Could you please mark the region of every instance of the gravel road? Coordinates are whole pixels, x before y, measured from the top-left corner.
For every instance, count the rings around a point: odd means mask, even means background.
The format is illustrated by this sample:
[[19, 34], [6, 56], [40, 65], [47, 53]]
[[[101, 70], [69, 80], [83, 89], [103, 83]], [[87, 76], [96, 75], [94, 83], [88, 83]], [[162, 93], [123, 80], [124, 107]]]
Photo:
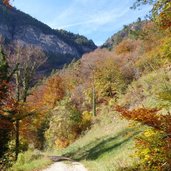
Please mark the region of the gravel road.
[[75, 162], [67, 163], [61, 162], [57, 162], [53, 164], [48, 168], [42, 171], [88, 171], [81, 163]]

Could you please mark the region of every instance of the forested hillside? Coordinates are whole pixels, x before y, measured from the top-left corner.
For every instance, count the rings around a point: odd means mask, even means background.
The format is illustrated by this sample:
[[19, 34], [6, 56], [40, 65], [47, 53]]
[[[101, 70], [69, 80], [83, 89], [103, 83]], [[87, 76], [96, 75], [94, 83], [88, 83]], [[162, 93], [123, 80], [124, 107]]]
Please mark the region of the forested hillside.
[[[84, 54], [80, 60], [72, 62], [61, 69], [52, 73], [50, 76], [38, 82], [34, 87], [30, 84], [33, 80], [32, 74], [43, 64], [44, 58], [40, 58], [40, 52], [36, 51], [37, 58], [32, 59], [33, 54], [27, 53], [28, 61], [21, 64], [6, 60], [6, 54], [1, 47], [0, 62], [0, 141], [1, 146], [0, 153], [0, 170], [23, 171], [42, 170], [52, 163], [50, 156], [61, 156], [83, 163], [88, 170], [93, 171], [140, 171], [171, 171], [171, 2], [163, 0], [149, 1], [140, 0], [134, 3], [134, 7], [151, 3], [153, 7], [150, 19], [143, 21], [139, 20], [127, 26], [107, 40], [103, 46], [87, 54]], [[72, 34], [61, 30], [61, 34], [69, 36], [73, 41], [77, 41], [84, 44], [84, 40], [79, 40]]]
[[[40, 49], [44, 52], [47, 57], [47, 59], [41, 69], [43, 73], [49, 73], [54, 69], [61, 68], [65, 64], [70, 63], [74, 59], [79, 59], [83, 54], [91, 51], [97, 48], [92, 40], [89, 40], [85, 37], [78, 34], [74, 34], [63, 30], [51, 29], [50, 27], [27, 14], [21, 11], [20, 11], [13, 7], [9, 8], [3, 4], [2, 0], [0, 0], [0, 34], [4, 44], [10, 46], [11, 49], [14, 46], [28, 46], [32, 45]], [[15, 51], [16, 47], [11, 50]]]

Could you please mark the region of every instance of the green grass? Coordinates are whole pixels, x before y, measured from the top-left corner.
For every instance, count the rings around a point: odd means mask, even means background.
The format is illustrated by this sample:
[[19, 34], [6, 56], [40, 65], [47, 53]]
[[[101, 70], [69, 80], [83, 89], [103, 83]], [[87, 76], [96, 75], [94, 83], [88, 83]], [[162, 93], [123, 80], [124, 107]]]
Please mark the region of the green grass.
[[11, 171], [36, 171], [46, 168], [52, 163], [48, 158], [43, 155], [38, 153], [39, 152], [32, 151], [28, 151], [24, 153], [20, 153], [17, 161], [10, 170]]
[[122, 168], [131, 167], [137, 160], [130, 155], [134, 154], [135, 147], [134, 149], [135, 137], [143, 131], [144, 127], [141, 126], [123, 119], [115, 112], [110, 112], [110, 108], [104, 106], [102, 111], [101, 109], [101, 114], [95, 119], [94, 124], [91, 129], [87, 132], [74, 143], [67, 148], [63, 150], [52, 152], [55, 154], [62, 155], [70, 157], [75, 160], [82, 162], [90, 171], [113, 171], [118, 170]]
[[93, 121], [93, 125], [91, 129], [86, 132], [77, 140], [71, 145], [65, 149], [61, 150], [57, 150], [49, 151], [43, 155], [40, 153], [29, 151], [20, 155], [18, 160], [16, 164], [12, 167], [12, 171], [37, 171], [47, 167], [52, 162], [47, 158], [43, 156], [47, 155], [61, 155], [69, 157], [84, 164], [86, 168], [90, 171], [116, 171], [121, 170], [127, 168], [131, 168], [137, 160], [137, 159], [131, 156], [134, 154], [135, 148], [135, 137], [139, 135], [143, 131], [145, 127], [139, 124], [133, 123], [135, 122], [130, 122], [120, 117], [118, 113], [111, 111], [110, 107], [103, 106], [99, 109], [100, 113]]
[[147, 108], [155, 108], [162, 109], [160, 112], [160, 113], [167, 114], [167, 113], [170, 109], [171, 112], [171, 104], [170, 100], [166, 99], [162, 99], [160, 96], [160, 94], [168, 94], [168, 98], [171, 90], [170, 91], [171, 83], [171, 71], [166, 71], [162, 68], [157, 71], [154, 72], [154, 71], [145, 75], [144, 75], [137, 80], [134, 81], [129, 85], [127, 91], [126, 89], [126, 94], [122, 95], [122, 96], [119, 101], [119, 104], [122, 106], [127, 105], [125, 106], [129, 106], [132, 109], [144, 107]]

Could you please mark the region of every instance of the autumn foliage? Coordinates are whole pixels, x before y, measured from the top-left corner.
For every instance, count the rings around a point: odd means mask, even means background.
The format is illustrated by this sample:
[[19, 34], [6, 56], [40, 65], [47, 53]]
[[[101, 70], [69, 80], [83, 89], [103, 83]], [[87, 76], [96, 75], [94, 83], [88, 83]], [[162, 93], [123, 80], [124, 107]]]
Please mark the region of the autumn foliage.
[[116, 106], [115, 110], [122, 114], [123, 117], [136, 121], [154, 128], [155, 129], [150, 129], [145, 131], [137, 140], [136, 144], [137, 146], [137, 150], [136, 154], [137, 154], [141, 161], [141, 165], [140, 167], [144, 170], [150, 171], [151, 170], [156, 170], [160, 171], [167, 170], [171, 167], [171, 114], [165, 115], [158, 114], [159, 110], [155, 109], [149, 109], [143, 108], [137, 109], [130, 111], [120, 106]]
[[[46, 59], [42, 52], [33, 46], [27, 47], [14, 46], [14, 49], [10, 53], [9, 57], [10, 69], [3, 53], [0, 56], [0, 143], [1, 147], [0, 152], [0, 158], [9, 151], [15, 151], [14, 139], [15, 140], [13, 133], [18, 133], [18, 152], [26, 151], [31, 144], [35, 149], [44, 150], [46, 147], [51, 148], [64, 148], [75, 141], [79, 137], [90, 128], [98, 116], [103, 105], [109, 105], [109, 110], [113, 110], [112, 106], [119, 103], [122, 98], [128, 108], [117, 105], [113, 109], [120, 113], [124, 118], [141, 123], [141, 126], [147, 128], [140, 136], [136, 138], [136, 155], [141, 161], [135, 170], [141, 169], [145, 171], [166, 171], [171, 168], [171, 125], [170, 104], [171, 98], [170, 83], [171, 79], [170, 75], [171, 43], [170, 35], [171, 19], [171, 14], [170, 1], [161, 0], [156, 2], [162, 3], [160, 8], [154, 4], [154, 10], [162, 9], [152, 21], [140, 21], [130, 26], [123, 28], [128, 32], [121, 34], [115, 35], [119, 41], [112, 44], [110, 50], [106, 48], [100, 48], [83, 56], [79, 61], [75, 62], [52, 74], [40, 82], [36, 82], [33, 76], [39, 67], [43, 64]], [[153, 108], [147, 107], [142, 103], [154, 103], [159, 100], [161, 105]], [[6, 6], [11, 7], [10, 0], [2, 0]], [[9, 79], [9, 69], [14, 71], [12, 80]], [[160, 109], [167, 109], [168, 113], [163, 114]], [[145, 100], [152, 95], [156, 97], [149, 100]], [[15, 132], [17, 122], [18, 120], [18, 132]], [[139, 2], [148, 2], [144, 0], [138, 1]], [[158, 76], [153, 77], [153, 73]], [[152, 86], [153, 82], [157, 86]], [[164, 77], [159, 79], [160, 75]], [[132, 107], [132, 110], [127, 109]], [[10, 142], [12, 147], [9, 147]], [[149, 79], [142, 79], [145, 77]], [[140, 108], [138, 106], [145, 106]]]
[[39, 111], [43, 110], [47, 111], [46, 110], [52, 109], [57, 105], [58, 101], [59, 101], [64, 97], [65, 93], [65, 86], [62, 79], [59, 75], [54, 75], [50, 77], [44, 82], [44, 83], [36, 88], [37, 89], [32, 91], [32, 95], [28, 98], [28, 104], [33, 107], [33, 109], [39, 110]]
[[11, 7], [10, 0], [3, 0], [3, 2], [7, 7]]
[[136, 47], [133, 43], [133, 41], [132, 41], [128, 39], [129, 40], [124, 40], [115, 48], [116, 54], [120, 55], [118, 54], [124, 54], [132, 52], [135, 48]]
[[120, 106], [116, 106], [116, 111], [120, 112], [122, 115], [123, 116], [127, 118], [127, 119], [131, 119], [142, 123], [149, 126], [154, 127], [156, 129], [161, 130], [169, 134], [171, 133], [171, 116], [169, 115], [164, 115], [158, 114], [159, 110], [157, 109], [149, 109], [143, 108], [135, 109], [131, 111], [128, 110]]

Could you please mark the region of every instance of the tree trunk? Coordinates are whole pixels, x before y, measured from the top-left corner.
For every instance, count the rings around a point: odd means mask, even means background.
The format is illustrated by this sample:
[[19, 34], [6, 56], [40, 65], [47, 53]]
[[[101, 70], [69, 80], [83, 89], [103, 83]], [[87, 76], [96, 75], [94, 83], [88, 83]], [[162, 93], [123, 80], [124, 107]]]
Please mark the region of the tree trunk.
[[17, 162], [19, 151], [19, 120], [16, 120], [16, 124], [15, 122], [16, 126], [16, 130], [15, 133], [16, 131], [15, 145], [16, 145], [15, 148], [15, 159]]
[[[20, 127], [19, 124], [20, 124], [18, 119], [16, 119], [15, 126], [15, 160], [19, 159], [18, 158], [19, 150], [19, 142], [20, 144], [19, 139], [19, 131]], [[20, 100], [20, 81], [19, 83], [20, 77], [19, 79], [20, 75], [20, 73], [18, 70], [16, 73], [16, 98], [18, 103]]]
[[93, 109], [93, 116], [96, 116], [96, 97], [95, 84], [94, 71], [93, 72], [93, 82], [92, 93], [93, 99], [92, 97], [92, 102], [93, 104], [92, 103]]

